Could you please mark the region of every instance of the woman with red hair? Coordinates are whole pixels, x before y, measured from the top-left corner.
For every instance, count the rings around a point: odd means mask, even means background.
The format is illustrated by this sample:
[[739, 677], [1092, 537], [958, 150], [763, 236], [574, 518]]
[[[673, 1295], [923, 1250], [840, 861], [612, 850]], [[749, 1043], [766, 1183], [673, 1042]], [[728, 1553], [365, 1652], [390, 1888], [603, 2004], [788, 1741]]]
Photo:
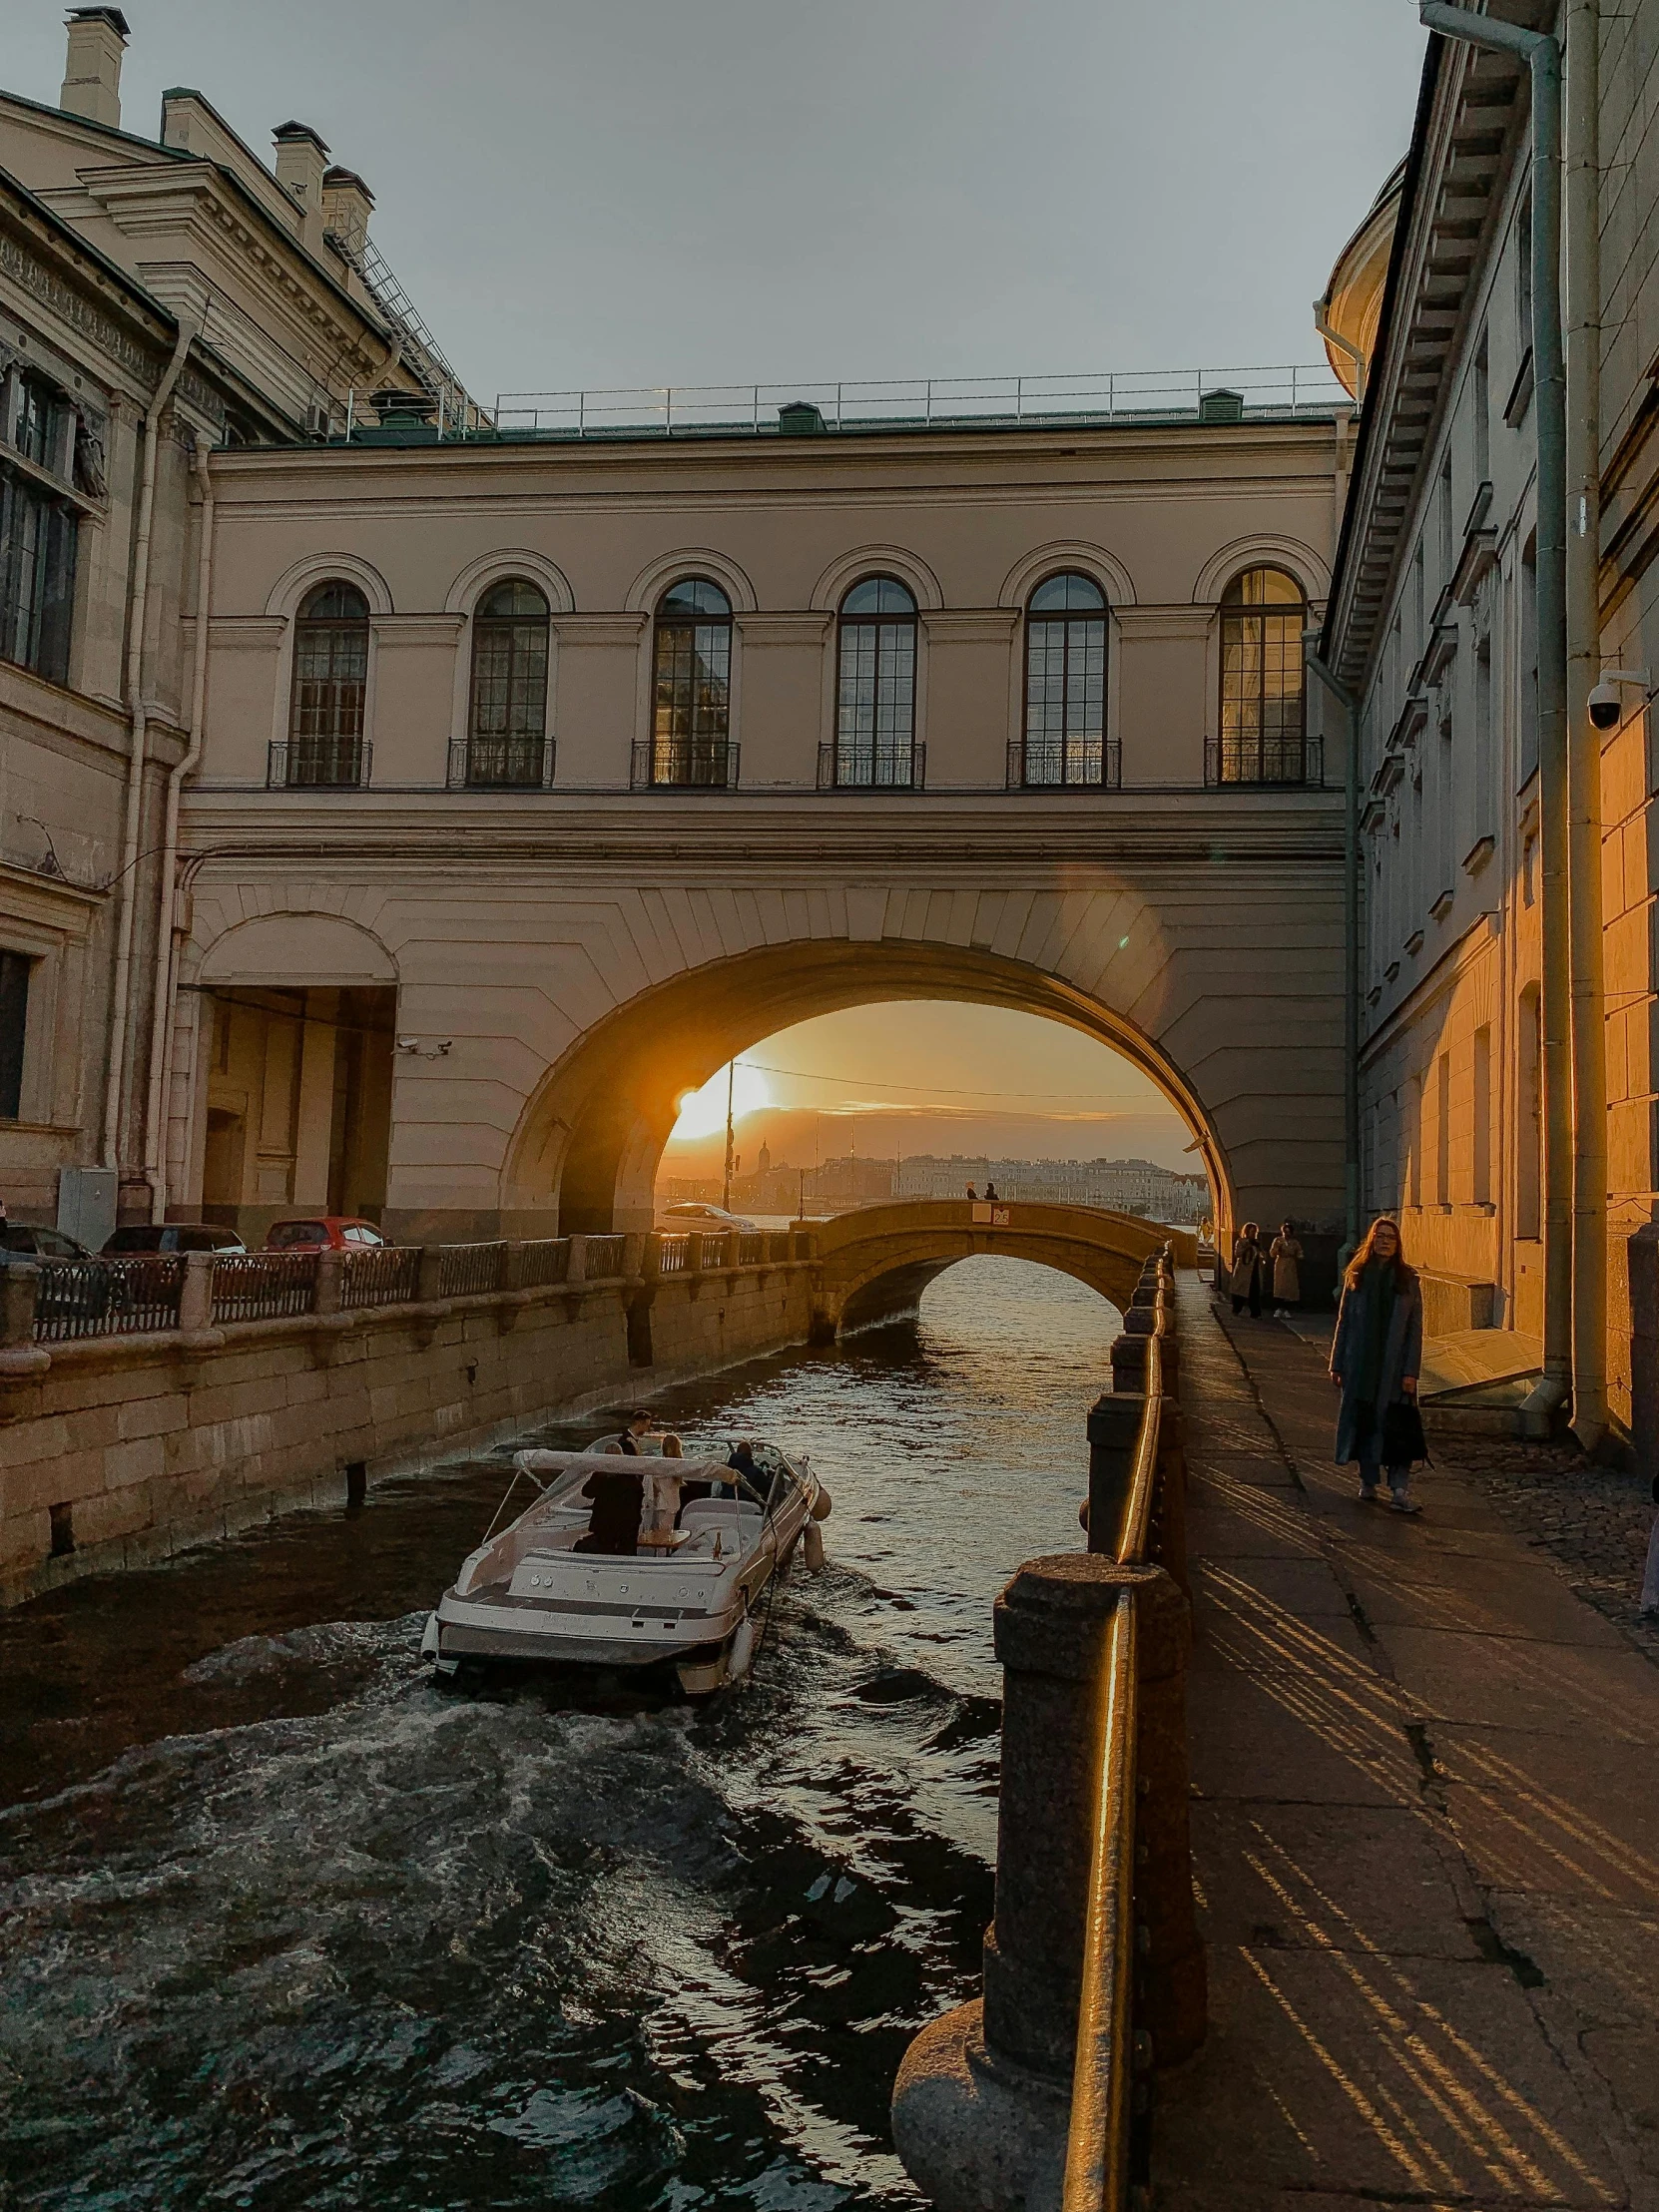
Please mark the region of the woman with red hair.
[[1415, 1423], [1394, 1418], [1395, 1438], [1387, 1436], [1389, 1408], [1414, 1403], [1421, 1355], [1422, 1317], [1420, 1287], [1415, 1272], [1406, 1264], [1398, 1224], [1389, 1217], [1376, 1219], [1347, 1270], [1330, 1365], [1333, 1382], [1342, 1389], [1334, 1457], [1341, 1464], [1359, 1462], [1362, 1502], [1378, 1500], [1380, 1474], [1385, 1462], [1392, 1508], [1408, 1515], [1421, 1510], [1408, 1493], [1412, 1450], [1397, 1440], [1397, 1430]]

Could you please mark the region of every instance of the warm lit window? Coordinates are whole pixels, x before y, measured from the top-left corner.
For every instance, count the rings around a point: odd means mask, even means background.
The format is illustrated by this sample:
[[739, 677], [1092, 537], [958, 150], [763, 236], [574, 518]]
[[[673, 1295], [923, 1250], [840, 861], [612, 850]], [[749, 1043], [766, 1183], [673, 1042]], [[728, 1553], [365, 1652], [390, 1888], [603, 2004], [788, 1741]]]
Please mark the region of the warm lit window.
[[333, 582], [317, 586], [302, 602], [295, 626], [289, 735], [282, 774], [272, 779], [293, 787], [322, 788], [355, 787], [367, 781], [364, 718], [369, 632], [368, 607], [360, 591], [347, 583]]
[[517, 579], [497, 585], [481, 600], [473, 619], [472, 675], [469, 732], [462, 779], [468, 786], [491, 788], [537, 788], [551, 782], [550, 748], [546, 734], [549, 633], [549, 607], [538, 588]]
[[1304, 631], [1307, 607], [1300, 585], [1289, 575], [1274, 568], [1258, 568], [1238, 576], [1225, 592], [1222, 603], [1221, 730], [1217, 781], [1223, 784], [1300, 784], [1314, 779], [1305, 723]]
[[860, 581], [845, 595], [840, 608], [837, 645], [837, 724], [831, 760], [821, 766], [821, 782], [835, 788], [917, 788], [922, 781], [920, 752], [914, 737], [917, 622], [915, 600], [898, 580], [880, 575]]
[[1087, 576], [1071, 573], [1050, 577], [1034, 591], [1027, 610], [1024, 737], [1018, 773], [1011, 781], [1028, 787], [1099, 786], [1118, 781], [1107, 753], [1105, 723], [1107, 634], [1106, 603], [1099, 586]]
[[730, 737], [730, 698], [733, 619], [730, 600], [718, 584], [694, 577], [672, 585], [659, 602], [655, 624], [652, 734], [643, 764], [636, 763], [635, 783], [668, 788], [727, 788], [737, 783], [737, 750]]

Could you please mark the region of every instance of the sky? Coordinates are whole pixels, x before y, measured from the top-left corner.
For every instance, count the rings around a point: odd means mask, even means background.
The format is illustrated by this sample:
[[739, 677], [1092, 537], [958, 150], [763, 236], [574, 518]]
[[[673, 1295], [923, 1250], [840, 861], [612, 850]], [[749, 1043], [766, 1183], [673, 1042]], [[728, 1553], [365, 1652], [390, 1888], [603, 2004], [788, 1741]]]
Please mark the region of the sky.
[[[154, 135], [164, 87], [192, 85], [268, 160], [273, 128], [291, 118], [311, 125], [375, 193], [375, 241], [473, 394], [674, 385], [1267, 366], [1319, 360], [1310, 304], [1408, 139], [1424, 42], [1412, 0], [129, 0], [124, 122]], [[790, 1156], [933, 1151], [1086, 1158], [1138, 1154], [1189, 1167], [1189, 1132], [1127, 1063], [1064, 1026], [996, 1008], [863, 1008], [789, 1030], [746, 1055], [744, 1145]], [[56, 104], [65, 60], [60, 0], [6, 0], [0, 75], [9, 89]], [[665, 1173], [719, 1166], [719, 1132], [672, 1146]]]
[[[291, 117], [313, 126], [377, 196], [372, 235], [452, 361], [480, 398], [505, 390], [1268, 365], [1319, 359], [1309, 304], [1407, 140], [1423, 43], [1412, 0], [131, 0], [123, 93], [127, 127], [154, 135], [164, 86], [194, 85], [267, 160], [273, 128]], [[55, 104], [65, 56], [60, 0], [6, 0], [0, 71], [8, 88]]]
[[[794, 1025], [740, 1055], [734, 1083], [737, 1142], [745, 1171], [757, 1165], [760, 1145], [797, 1168], [853, 1151], [861, 1157], [940, 1155], [1078, 1159], [1144, 1157], [1192, 1173], [1201, 1165], [1188, 1149], [1193, 1133], [1141, 1071], [1097, 1041], [1054, 1020], [991, 1006], [910, 1000], [855, 1008]], [[724, 1153], [725, 1070], [687, 1099], [660, 1172], [667, 1178], [718, 1174]]]

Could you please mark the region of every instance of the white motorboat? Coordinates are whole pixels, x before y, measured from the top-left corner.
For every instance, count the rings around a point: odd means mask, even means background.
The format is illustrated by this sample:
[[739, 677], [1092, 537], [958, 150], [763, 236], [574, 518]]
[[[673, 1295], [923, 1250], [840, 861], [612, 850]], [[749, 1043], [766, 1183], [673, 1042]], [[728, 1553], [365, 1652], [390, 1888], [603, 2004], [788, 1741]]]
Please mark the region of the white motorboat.
[[[525, 1449], [514, 1455], [514, 1479], [482, 1543], [470, 1555], [428, 1619], [421, 1650], [442, 1673], [453, 1673], [463, 1659], [549, 1661], [599, 1667], [674, 1665], [687, 1694], [707, 1694], [748, 1673], [770, 1584], [787, 1571], [799, 1545], [810, 1567], [823, 1563], [823, 1539], [817, 1524], [830, 1512], [830, 1498], [805, 1459], [793, 1464], [775, 1445], [755, 1445], [753, 1476], [735, 1474], [724, 1455], [669, 1459], [653, 1453], [621, 1458], [614, 1451]], [[498, 1527], [523, 1477], [540, 1493], [511, 1522]]]

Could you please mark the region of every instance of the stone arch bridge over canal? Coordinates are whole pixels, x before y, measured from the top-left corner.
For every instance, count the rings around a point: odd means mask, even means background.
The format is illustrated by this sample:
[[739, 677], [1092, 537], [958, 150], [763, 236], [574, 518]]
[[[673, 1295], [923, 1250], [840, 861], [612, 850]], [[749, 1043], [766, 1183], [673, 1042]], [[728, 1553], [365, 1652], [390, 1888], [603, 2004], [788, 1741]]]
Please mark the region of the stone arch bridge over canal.
[[960, 1260], [984, 1253], [1023, 1259], [1047, 1266], [1091, 1287], [1123, 1311], [1128, 1308], [1145, 1260], [1173, 1238], [1179, 1261], [1195, 1265], [1194, 1237], [1131, 1216], [1078, 1206], [1017, 1202], [973, 1202], [915, 1201], [861, 1208], [822, 1225], [817, 1231], [812, 1327], [813, 1342], [827, 1343], [859, 1330], [915, 1316], [922, 1293], [935, 1278]]

